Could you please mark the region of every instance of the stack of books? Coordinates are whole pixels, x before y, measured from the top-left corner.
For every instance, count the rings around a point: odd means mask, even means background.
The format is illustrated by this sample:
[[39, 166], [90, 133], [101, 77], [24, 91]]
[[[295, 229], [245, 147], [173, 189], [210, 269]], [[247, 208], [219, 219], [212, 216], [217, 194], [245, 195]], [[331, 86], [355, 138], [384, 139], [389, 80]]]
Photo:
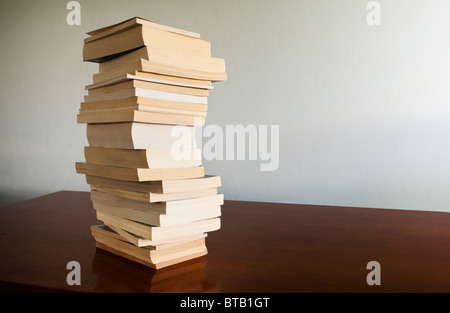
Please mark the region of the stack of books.
[[90, 32], [84, 42], [83, 60], [99, 63], [99, 72], [93, 76], [93, 84], [86, 87], [87, 93], [78, 113], [78, 123], [87, 124], [87, 137], [89, 144], [85, 149], [85, 162], [76, 163], [77, 173], [86, 175], [86, 179], [91, 188], [91, 199], [98, 218], [104, 224], [90, 226], [97, 247], [153, 268], [161, 268], [208, 254], [205, 242], [207, 233], [220, 229], [221, 206], [224, 198], [216, 189], [221, 186], [220, 177], [205, 175], [201, 157], [201, 147], [196, 147], [194, 126], [203, 126], [207, 111], [207, 97], [213, 82], [226, 80], [224, 60], [211, 57], [209, 42], [200, 39], [199, 34], [159, 24], [140, 18], [133, 18], [121, 23]]

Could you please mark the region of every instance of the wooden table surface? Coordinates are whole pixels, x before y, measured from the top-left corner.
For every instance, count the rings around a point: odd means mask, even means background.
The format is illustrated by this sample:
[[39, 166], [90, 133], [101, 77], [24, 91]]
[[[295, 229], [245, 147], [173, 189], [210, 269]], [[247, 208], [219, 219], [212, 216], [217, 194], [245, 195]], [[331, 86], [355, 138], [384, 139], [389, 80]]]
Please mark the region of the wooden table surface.
[[[96, 248], [90, 233], [90, 225], [98, 224], [87, 192], [63, 191], [0, 208], [0, 291], [139, 292], [274, 292], [450, 292], [450, 213], [339, 207], [231, 201], [225, 201], [222, 212], [222, 229], [209, 235], [207, 239], [208, 256], [161, 270], [156, 271]], [[81, 267], [81, 286], [69, 286], [65, 280], [69, 272], [66, 268], [68, 261], [78, 261]], [[366, 268], [369, 261], [378, 261], [381, 268], [381, 286], [369, 286], [365, 280], [369, 272]]]

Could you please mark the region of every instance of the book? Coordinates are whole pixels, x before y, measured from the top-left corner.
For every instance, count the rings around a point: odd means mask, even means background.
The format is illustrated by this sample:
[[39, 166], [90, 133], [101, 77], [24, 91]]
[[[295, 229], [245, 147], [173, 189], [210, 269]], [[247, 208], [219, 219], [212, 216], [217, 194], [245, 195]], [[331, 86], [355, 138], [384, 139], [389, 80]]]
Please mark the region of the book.
[[200, 38], [202, 36], [199, 34], [194, 32], [181, 29], [170, 26], [163, 25], [150, 20], [138, 17], [134, 17], [119, 23], [94, 30], [86, 33], [90, 37], [84, 38], [85, 43], [99, 39], [116, 33], [135, 26], [136, 24], [140, 24], [149, 26], [166, 31], [175, 33], [190, 37], [196, 38]]
[[96, 226], [91, 226], [91, 231], [115, 238], [124, 241], [131, 243], [138, 247], [146, 247], [153, 250], [163, 250], [184, 243], [208, 237], [206, 233], [202, 233], [180, 237], [164, 242], [156, 242], [148, 240], [111, 225], [98, 225]]
[[120, 240], [129, 242], [138, 247], [147, 247], [151, 249], [164, 249], [164, 247], [179, 243], [180, 242], [191, 241], [207, 237], [207, 233], [203, 233], [201, 232], [183, 236], [159, 240], [150, 240], [131, 233], [115, 226], [106, 224], [102, 225], [91, 225], [91, 232], [103, 233], [104, 235], [108, 235]]
[[133, 208], [116, 207], [102, 201], [93, 200], [93, 206], [96, 211], [109, 214], [118, 217], [120, 217], [137, 222], [157, 227], [166, 227], [185, 224], [191, 222], [220, 217], [221, 215], [221, 209], [219, 206], [206, 209], [201, 209], [180, 213], [167, 215], [151, 212], [146, 212]]
[[111, 225], [119, 228], [143, 238], [154, 241], [168, 240], [185, 236], [201, 233], [207, 233], [221, 229], [220, 228], [220, 218], [207, 219], [179, 225], [162, 227], [157, 227], [137, 222], [131, 220], [105, 213], [100, 211], [96, 211], [96, 218], [107, 225]]
[[155, 181], [171, 179], [181, 179], [201, 177], [205, 175], [203, 166], [199, 166], [186, 168], [162, 169], [129, 168], [111, 166], [85, 163], [81, 162], [76, 162], [76, 169], [77, 173], [98, 176], [120, 180], [140, 182], [143, 181]]
[[85, 38], [84, 42], [89, 42], [124, 30], [139, 24], [150, 26], [163, 30], [195, 38], [201, 38], [200, 34], [194, 32], [160, 24], [143, 18], [138, 17], [134, 17], [119, 23], [88, 32], [89, 37]]
[[138, 88], [154, 90], [167, 92], [172, 93], [205, 97], [209, 95], [208, 89], [204, 89], [184, 86], [180, 86], [155, 82], [147, 81], [136, 79], [128, 79], [128, 80], [114, 84], [92, 88], [87, 89], [89, 95], [95, 95], [108, 93], [115, 92], [121, 90], [134, 88]]
[[119, 111], [140, 111], [154, 113], [159, 113], [173, 115], [171, 114], [178, 115], [187, 115], [195, 117], [206, 118], [206, 112], [181, 110], [177, 109], [163, 108], [158, 107], [135, 104], [130, 106], [124, 107], [105, 108], [97, 109], [80, 109], [79, 112], [81, 115], [92, 113], [101, 113]]
[[223, 72], [215, 72], [201, 71], [183, 68], [182, 67], [158, 63], [142, 59], [137, 61], [119, 66], [107, 71], [105, 70], [93, 75], [93, 82], [98, 83], [113, 79], [128, 73], [135, 73], [136, 71], [159, 74], [170, 76], [215, 82], [227, 80], [227, 74]]
[[91, 37], [85, 40], [83, 51], [83, 61], [104, 62], [126, 52], [145, 46], [168, 51], [178, 51], [187, 54], [209, 57], [211, 44], [197, 37], [187, 36], [183, 34], [158, 27], [153, 24], [140, 22], [144, 19], [136, 20], [134, 24], [129, 23], [128, 27], [116, 28], [114, 32], [109, 31], [109, 35], [104, 35], [105, 29], [98, 29], [94, 34], [91, 31]]
[[90, 184], [91, 191], [101, 191], [101, 192], [119, 196], [123, 198], [144, 202], [151, 203], [170, 201], [196, 198], [214, 195], [218, 194], [217, 193], [217, 188], [202, 189], [200, 190], [184, 192], [176, 193], [158, 193], [135, 191], [130, 191], [122, 189], [104, 187], [93, 184]]
[[85, 87], [86, 90], [112, 85], [130, 80], [138, 80], [157, 83], [177, 86], [192, 87], [192, 88], [207, 89], [209, 90], [214, 88], [211, 83], [211, 81], [201, 80], [192, 79], [166, 75], [160, 74], [137, 71], [132, 72], [134, 73], [129, 73], [121, 74], [111, 79], [94, 83]]
[[170, 125], [202, 126], [204, 125], [204, 117], [189, 115], [170, 114], [131, 110], [121, 110], [117, 111], [106, 111], [91, 113], [81, 113], [77, 115], [77, 123], [94, 124], [99, 123], [103, 124], [108, 123], [137, 122], [142, 123], [150, 123]]
[[194, 192], [211, 189], [215, 189], [221, 186], [221, 181], [220, 176], [210, 176], [210, 175], [202, 177], [190, 179], [166, 180], [142, 182], [134, 182], [118, 180], [103, 177], [88, 175], [86, 175], [86, 182], [92, 186], [104, 187], [117, 190], [135, 192], [149, 193], [149, 196], [161, 197], [165, 195], [172, 196], [189, 192]]
[[156, 263], [136, 257], [133, 253], [130, 253], [119, 248], [111, 246], [110, 243], [106, 244], [103, 242], [96, 240], [96, 247], [103, 250], [111, 253], [125, 258], [135, 262], [149, 267], [155, 269], [160, 269], [177, 264], [201, 257], [207, 254], [207, 250], [206, 246], [200, 248], [194, 249], [187, 251], [186, 250], [176, 255], [170, 256], [173, 258], [167, 260]]
[[220, 73], [225, 73], [225, 64], [223, 59], [219, 58], [215, 58], [208, 56], [201, 55], [187, 54], [183, 51], [162, 49], [146, 46], [113, 59], [99, 64], [99, 73], [111, 71], [126, 65], [132, 63], [142, 60], [152, 63], [160, 64], [177, 67], [186, 70], [191, 70], [203, 72]]
[[180, 126], [131, 122], [126, 123], [112, 123], [88, 124], [86, 128], [88, 142], [90, 146], [101, 146], [114, 148], [133, 149], [171, 150], [173, 146], [180, 138], [179, 136], [174, 136], [176, 129], [182, 131], [183, 135], [190, 144], [190, 146], [186, 143], [186, 149], [193, 149], [197, 148], [195, 137], [195, 128], [190, 126]]
[[[109, 100], [116, 99], [132, 97], [144, 97], [171, 101], [192, 103], [207, 104], [207, 96], [199, 96], [182, 94], [164, 91], [142, 88], [129, 88], [127, 89], [122, 89], [110, 92], [97, 94], [91, 94], [84, 97], [85, 102]], [[189, 88], [187, 87], [177, 87], [180, 88]], [[108, 87], [102, 87], [105, 88], [110, 88]]]
[[123, 237], [119, 236], [115, 233], [109, 227], [101, 229], [91, 228], [91, 232], [96, 240], [101, 238], [104, 243], [116, 241], [117, 242], [125, 243], [127, 245], [122, 245], [122, 247], [126, 247], [126, 249], [133, 249], [130, 251], [136, 251], [135, 253], [142, 256], [158, 258], [167, 256], [174, 253], [200, 245], [204, 245], [205, 241], [205, 236], [192, 240], [184, 240], [179, 242], [175, 242], [170, 244], [162, 245], [164, 248], [155, 249], [155, 247], [149, 246], [138, 247], [123, 239]]
[[91, 228], [91, 232], [96, 234], [105, 236], [113, 238], [127, 242], [132, 244], [138, 247], [145, 247], [151, 250], [163, 250], [175, 247], [180, 245], [186, 243], [199, 240], [207, 237], [207, 233], [200, 233], [181, 237], [165, 241], [156, 242], [145, 239], [130, 233], [114, 226], [108, 225], [92, 225]]
[[172, 150], [147, 150], [125, 149], [102, 147], [94, 147], [90, 146], [84, 148], [86, 163], [107, 165], [121, 167], [157, 169], [172, 168], [185, 168], [199, 166], [202, 164], [201, 159], [201, 149], [195, 149], [182, 152], [185, 153], [184, 159], [180, 159], [174, 156]]
[[[124, 201], [120, 201], [114, 202], [106, 200], [94, 193], [92, 193], [91, 198], [94, 209], [99, 212], [145, 224], [157, 227], [165, 227], [184, 224], [202, 220], [216, 218], [221, 216], [221, 210], [220, 206], [204, 203], [194, 208], [191, 206], [187, 208], [170, 210], [164, 207], [164, 205], [150, 204], [146, 204], [142, 202], [138, 202], [138, 205], [134, 204], [129, 205]], [[162, 211], [168, 211], [168, 214], [159, 213]], [[130, 202], [135, 200], [130, 200], [124, 199]], [[190, 201], [188, 200], [178, 200], [181, 201]]]
[[[224, 198], [222, 194], [209, 195], [203, 197], [188, 199], [183, 199], [171, 201], [152, 203], [145, 202], [124, 198], [118, 195], [107, 193], [101, 191], [93, 190], [91, 193], [91, 200], [94, 201], [101, 202], [105, 207], [108, 206], [108, 210], [111, 212], [116, 209], [131, 210], [137, 210], [144, 213], [149, 213], [169, 215], [186, 214], [184, 213], [194, 212], [198, 210], [205, 210], [214, 207], [220, 206], [224, 203]], [[120, 214], [114, 214], [120, 216]]]
[[153, 250], [146, 247], [137, 247], [134, 245], [116, 238], [98, 233], [94, 231], [92, 234], [98, 247], [102, 249], [108, 247], [112, 250], [105, 249], [108, 251], [113, 252], [114, 250], [119, 251], [125, 255], [122, 256], [128, 255], [140, 260], [152, 267], [159, 268], [164, 267], [164, 264], [173, 264], [173, 260], [177, 260], [178, 264], [180, 258], [185, 258], [189, 256], [195, 255], [195, 257], [206, 254], [205, 238], [204, 238], [189, 242], [184, 243], [164, 250]]
[[144, 108], [151, 108], [151, 110], [155, 110], [158, 108], [162, 110], [166, 109], [175, 110], [181, 110], [187, 113], [187, 112], [191, 111], [195, 113], [200, 112], [206, 116], [207, 108], [207, 104], [189, 103], [149, 98], [141, 97], [129, 97], [127, 98], [123, 98], [100, 101], [82, 102], [80, 106], [80, 113], [96, 110], [110, 110], [128, 108], [138, 110], [147, 110]]

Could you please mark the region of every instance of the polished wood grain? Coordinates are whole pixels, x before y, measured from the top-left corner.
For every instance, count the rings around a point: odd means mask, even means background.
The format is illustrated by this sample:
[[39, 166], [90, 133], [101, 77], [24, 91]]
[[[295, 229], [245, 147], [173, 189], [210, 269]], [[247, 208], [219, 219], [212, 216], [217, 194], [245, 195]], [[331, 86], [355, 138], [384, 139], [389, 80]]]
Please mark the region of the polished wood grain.
[[[234, 201], [226, 201], [223, 207], [222, 229], [209, 235], [207, 239], [208, 256], [157, 271], [96, 248], [90, 232], [90, 225], [98, 224], [88, 193], [63, 191], [0, 208], [0, 291], [51, 292], [337, 292], [450, 292], [450, 213], [285, 204]], [[369, 261], [378, 261], [381, 266], [381, 286], [368, 286], [366, 282], [367, 271], [366, 266]], [[81, 286], [69, 286], [66, 282], [67, 271], [66, 266], [69, 261], [78, 261], [81, 266]]]

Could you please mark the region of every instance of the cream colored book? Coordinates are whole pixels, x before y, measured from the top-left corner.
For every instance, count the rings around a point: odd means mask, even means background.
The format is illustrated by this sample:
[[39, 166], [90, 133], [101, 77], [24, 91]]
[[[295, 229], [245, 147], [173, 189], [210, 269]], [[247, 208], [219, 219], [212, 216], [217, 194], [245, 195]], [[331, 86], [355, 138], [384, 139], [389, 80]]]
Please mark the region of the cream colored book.
[[199, 209], [186, 211], [181, 213], [171, 214], [162, 214], [140, 210], [140, 208], [120, 207], [101, 201], [93, 200], [93, 208], [97, 211], [141, 223], [157, 227], [167, 227], [186, 224], [187, 223], [220, 217], [221, 215], [221, 209], [219, 206], [206, 209]]
[[[195, 128], [191, 126], [171, 125], [156, 124], [133, 122], [125, 123], [108, 123], [88, 124], [86, 128], [87, 130], [87, 138], [90, 146], [99, 146], [115, 148], [130, 149], [171, 150], [174, 144], [180, 140], [181, 136], [184, 136], [185, 149], [193, 149], [197, 148], [195, 137]], [[174, 136], [174, 134], [178, 134], [179, 130], [179, 136]]]
[[180, 50], [173, 50], [146, 46], [108, 61], [99, 64], [99, 72], [109, 72], [125, 65], [139, 61], [142, 59], [149, 62], [182, 68], [186, 70], [191, 70], [203, 72], [222, 73], [226, 72], [224, 59], [201, 55], [187, 54]]
[[[101, 101], [117, 99], [132, 97], [144, 97], [170, 101], [203, 104], [207, 104], [207, 97], [205, 96], [190, 95], [171, 92], [151, 89], [144, 88], [130, 87], [132, 88], [122, 89], [105, 93], [93, 94], [93, 91], [90, 91], [90, 94], [84, 97], [85, 102], [96, 101]], [[112, 86], [104, 87], [102, 88], [107, 88]]]
[[134, 17], [119, 23], [92, 31], [88, 32], [89, 37], [84, 40], [86, 42], [97, 40], [104, 37], [109, 36], [122, 31], [130, 28], [136, 26], [136, 24], [140, 24], [153, 27], [162, 30], [190, 37], [196, 38], [200, 38], [200, 34], [193, 32], [173, 27], [160, 24], [143, 18], [138, 17]]
[[148, 203], [153, 203], [180, 200], [197, 198], [215, 195], [217, 194], [217, 188], [213, 188], [197, 190], [193, 191], [176, 193], [165, 193], [167, 194], [160, 193], [144, 192], [134, 191], [130, 191], [121, 189], [104, 187], [91, 184], [91, 191], [101, 191], [101, 192], [119, 196], [122, 198]]
[[205, 175], [203, 166], [185, 168], [163, 169], [128, 168], [86, 163], [80, 162], [76, 162], [76, 170], [78, 174], [83, 174], [103, 177], [126, 181], [140, 182], [147, 181], [154, 181], [176, 179], [183, 179], [201, 177]]
[[166, 241], [157, 242], [148, 240], [144, 238], [137, 236], [119, 228], [109, 225], [96, 225], [91, 227], [92, 234], [98, 234], [106, 236], [128, 242], [138, 247], [145, 247], [152, 250], [162, 250], [180, 245], [189, 242], [195, 241], [207, 237], [207, 234], [201, 233], [181, 237]]
[[77, 117], [77, 122], [81, 124], [93, 124], [100, 123], [102, 124], [109, 123], [136, 122], [141, 123], [147, 123], [167, 125], [203, 126], [206, 118], [192, 115], [169, 114], [132, 110], [122, 110], [120, 111], [109, 111], [90, 113], [80, 113]]
[[200, 80], [178, 77], [160, 74], [143, 72], [139, 71], [135, 71], [132, 73], [126, 73], [112, 79], [101, 82], [94, 82], [93, 84], [86, 86], [86, 90], [94, 89], [106, 86], [112, 85], [130, 80], [137, 80], [157, 83], [178, 86], [190, 87], [194, 88], [207, 89], [212, 89], [214, 88], [211, 83], [211, 81]]
[[207, 233], [221, 229], [220, 228], [220, 218], [216, 218], [204, 220], [201, 220], [189, 223], [172, 226], [161, 227], [157, 227], [137, 222], [131, 220], [105, 213], [100, 211], [96, 211], [96, 218], [107, 225], [111, 225], [119, 228], [143, 238], [154, 241], [168, 240], [185, 236], [201, 233]]
[[94, 88], [87, 89], [89, 95], [93, 95], [104, 94], [114, 92], [121, 90], [135, 88], [139, 88], [166, 92], [185, 95], [189, 95], [202, 97], [206, 97], [209, 95], [209, 91], [206, 89], [195, 88], [191, 87], [171, 85], [169, 84], [163, 84], [155, 82], [146, 81], [140, 80], [131, 79], [111, 85]]
[[127, 209], [139, 211], [144, 213], [161, 214], [168, 215], [187, 214], [191, 212], [203, 210], [223, 205], [224, 201], [224, 198], [222, 194], [211, 195], [198, 198], [176, 200], [154, 203], [150, 203], [124, 198], [120, 196], [96, 190], [91, 190], [91, 201], [101, 202], [105, 206], [110, 207], [109, 211], [116, 210]]
[[177, 110], [184, 111], [201, 112], [206, 114], [208, 106], [205, 104], [192, 103], [180, 102], [165, 100], [149, 98], [139, 97], [129, 97], [125, 98], [106, 100], [100, 101], [82, 102], [80, 106], [80, 112], [84, 111], [95, 110], [113, 110], [119, 108], [136, 107], [136, 110], [144, 109], [145, 107], [149, 107], [154, 110], [155, 108]]
[[184, 78], [216, 82], [227, 80], [227, 74], [224, 72], [216, 72], [200, 71], [191, 69], [187, 69], [182, 67], [158, 63], [142, 59], [131, 63], [117, 66], [107, 71], [105, 70], [93, 75], [93, 82], [96, 84], [113, 79], [128, 73], [132, 74], [138, 71], [146, 73], [151, 73]]
[[160, 27], [155, 27], [155, 23], [150, 24], [142, 21], [144, 19], [136, 19], [133, 24], [121, 28], [116, 26], [114, 32], [106, 31], [107, 36], [104, 30], [101, 36], [102, 29], [90, 33], [92, 37], [85, 40], [83, 51], [83, 61], [103, 62], [125, 52], [144, 46], [151, 48], [178, 51], [183, 54], [199, 56], [210, 57], [210, 52], [211, 44], [208, 42], [195, 37], [188, 36], [179, 33], [179, 31], [174, 32]]
[[107, 236], [102, 235], [104, 234], [93, 233], [94, 239], [98, 242], [132, 256], [143, 261], [153, 264], [157, 264], [173, 260], [200, 252], [204, 252], [206, 248], [204, 238], [195, 241], [182, 244], [175, 247], [162, 250], [154, 250], [143, 247], [136, 247], [136, 246], [121, 240]]
[[207, 115], [206, 112], [190, 111], [174, 109], [155, 107], [151, 106], [137, 105], [133, 105], [126, 107], [108, 108], [100, 109], [84, 110], [80, 109], [79, 113], [83, 115], [85, 114], [94, 113], [116, 112], [117, 111], [140, 111], [154, 113], [158, 113], [176, 115], [186, 115], [195, 117], [206, 118]]
[[120, 250], [116, 247], [111, 246], [100, 241], [96, 241], [96, 247], [98, 248], [119, 256], [149, 267], [154, 269], [158, 269], [165, 268], [171, 266], [191, 260], [207, 255], [207, 250], [206, 246], [199, 248], [189, 249], [180, 255], [180, 253], [172, 258], [165, 261], [162, 261], [157, 263], [153, 263], [147, 260], [142, 259], [134, 256], [134, 255], [122, 250]]
[[197, 240], [185, 241], [179, 242], [175, 244], [172, 244], [168, 247], [164, 249], [155, 249], [152, 247], [147, 246], [143, 247], [138, 247], [120, 238], [118, 238], [109, 234], [105, 234], [105, 231], [91, 231], [91, 232], [95, 239], [105, 243], [112, 243], [116, 244], [123, 243], [122, 247], [126, 247], [130, 252], [133, 251], [137, 257], [138, 255], [157, 259], [158, 258], [164, 258], [169, 255], [195, 247], [205, 244], [205, 238], [195, 239]]
[[141, 168], [156, 169], [183, 168], [194, 167], [202, 165], [201, 154], [201, 150], [197, 149], [182, 151], [184, 155], [176, 156], [172, 150], [147, 150], [125, 149], [89, 146], [84, 148], [84, 151], [86, 162], [92, 164], [100, 164], [120, 167]]
[[[161, 197], [165, 195], [170, 196], [175, 196], [186, 193], [212, 189], [216, 190], [217, 188], [221, 186], [221, 180], [220, 176], [212, 176], [210, 175], [197, 178], [189, 179], [166, 180], [143, 182], [135, 182], [125, 181], [90, 175], [86, 175], [86, 179], [87, 183], [93, 186], [118, 190], [134, 192], [150, 193], [150, 196]], [[159, 202], [157, 201], [149, 201], [152, 202]]]

